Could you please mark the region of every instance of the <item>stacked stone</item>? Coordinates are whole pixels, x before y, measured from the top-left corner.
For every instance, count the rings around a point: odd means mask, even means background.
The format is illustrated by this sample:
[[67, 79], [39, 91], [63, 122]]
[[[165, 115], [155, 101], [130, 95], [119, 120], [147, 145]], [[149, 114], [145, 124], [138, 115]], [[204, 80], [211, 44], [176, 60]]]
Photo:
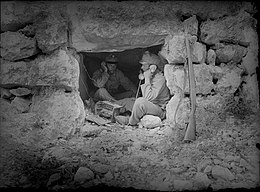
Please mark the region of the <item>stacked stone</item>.
[[[237, 16], [230, 16], [220, 19], [203, 21], [199, 27], [196, 16], [191, 17], [185, 21], [189, 23], [190, 40], [191, 48], [191, 54], [194, 68], [196, 87], [196, 92], [197, 96], [207, 96], [207, 99], [213, 99], [212, 104], [216, 100], [209, 96], [218, 95], [224, 98], [226, 96], [233, 96], [238, 92], [250, 109], [255, 113], [259, 108], [259, 91], [258, 87], [256, 69], [258, 65], [258, 54], [257, 56], [258, 46], [257, 34], [254, 27], [255, 19], [249, 13], [241, 11]], [[171, 123], [175, 123], [175, 115], [177, 106], [180, 100], [182, 90], [185, 94], [189, 94], [189, 84], [188, 75], [184, 91], [184, 75], [183, 64], [187, 56], [184, 33], [182, 32], [168, 38], [160, 53], [164, 57], [169, 61], [165, 67], [164, 71], [168, 86], [173, 97], [171, 99], [167, 107], [167, 118]], [[176, 115], [176, 122], [183, 125], [187, 118], [188, 114], [183, 115], [183, 108], [187, 108], [187, 102], [182, 103]], [[203, 104], [197, 101], [197, 107], [200, 108]]]
[[[75, 129], [83, 125], [85, 115], [83, 103], [79, 95], [79, 62], [75, 57], [72, 51], [67, 48], [67, 22], [58, 11], [50, 11], [40, 15], [35, 20], [33, 24], [14, 32], [7, 31], [1, 34], [1, 73], [0, 77], [1, 95], [1, 103], [5, 104], [4, 109], [9, 109], [10, 113], [0, 110], [5, 119], [12, 119], [15, 114], [30, 113], [35, 114], [36, 120], [32, 126], [40, 128], [36, 130], [36, 135], [40, 139], [39, 143], [48, 143], [60, 137], [66, 137], [73, 133]], [[19, 138], [19, 131], [14, 133], [21, 142], [25, 140], [24, 136]]]

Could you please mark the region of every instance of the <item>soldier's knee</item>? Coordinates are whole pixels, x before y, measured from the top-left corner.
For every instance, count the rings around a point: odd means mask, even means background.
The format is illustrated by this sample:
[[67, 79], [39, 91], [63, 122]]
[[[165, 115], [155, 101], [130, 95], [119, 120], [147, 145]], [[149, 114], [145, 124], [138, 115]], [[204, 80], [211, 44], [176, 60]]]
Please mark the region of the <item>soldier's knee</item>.
[[140, 97], [136, 99], [135, 104], [135, 105], [139, 105], [138, 106], [142, 104], [145, 104], [143, 103], [147, 100], [145, 98], [141, 97]]
[[107, 92], [106, 88], [100, 88], [95, 92], [98, 94], [107, 93], [108, 91]]

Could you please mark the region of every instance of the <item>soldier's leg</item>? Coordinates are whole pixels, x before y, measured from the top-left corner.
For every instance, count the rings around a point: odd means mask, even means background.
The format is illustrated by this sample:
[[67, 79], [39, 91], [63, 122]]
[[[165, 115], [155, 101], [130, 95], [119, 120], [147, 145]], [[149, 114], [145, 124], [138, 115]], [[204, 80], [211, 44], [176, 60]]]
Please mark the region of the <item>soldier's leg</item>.
[[135, 97], [134, 93], [132, 92], [134, 91], [127, 91], [122, 93], [116, 94], [115, 93], [114, 98], [117, 100], [122, 100], [120, 99]]
[[[127, 98], [116, 101], [115, 103], [122, 106], [126, 111], [132, 111], [133, 106], [135, 101], [135, 98], [133, 97], [131, 98]], [[123, 112], [125, 111], [120, 111]]]
[[94, 95], [94, 97], [96, 100], [100, 100], [113, 101], [113, 102], [116, 101], [111, 95], [105, 88], [99, 88]]
[[156, 105], [142, 97], [139, 97], [135, 102], [132, 111], [132, 113], [129, 120], [129, 124], [132, 125], [136, 125], [144, 115], [152, 115], [160, 117], [161, 119], [164, 118], [164, 113], [161, 108], [157, 105]]

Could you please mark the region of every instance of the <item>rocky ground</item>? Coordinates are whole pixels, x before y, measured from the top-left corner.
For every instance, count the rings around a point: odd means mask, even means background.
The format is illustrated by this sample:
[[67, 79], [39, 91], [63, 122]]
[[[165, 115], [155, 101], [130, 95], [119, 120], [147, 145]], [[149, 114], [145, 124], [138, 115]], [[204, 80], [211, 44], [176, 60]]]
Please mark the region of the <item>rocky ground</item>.
[[[198, 190], [243, 189], [253, 190], [259, 188], [259, 150], [255, 147], [260, 135], [258, 126], [260, 122], [260, 118], [256, 115], [250, 115], [242, 117], [231, 115], [205, 117], [207, 127], [201, 127], [202, 122], [197, 122], [197, 139], [192, 143], [183, 143], [184, 130], [177, 127], [173, 128], [165, 122], [162, 126], [152, 129], [124, 126], [114, 123], [102, 127], [86, 120], [84, 128], [72, 137], [67, 139], [61, 138], [39, 150], [21, 145], [10, 144], [7, 135], [1, 134], [1, 175], [0, 180], [1, 188], [8, 189], [15, 187], [22, 189], [49, 189], [53, 190], [78, 189], [96, 189], [113, 187], [113, 191], [117, 189], [141, 190], [180, 191], [187, 190], [191, 191]], [[1, 126], [6, 129], [17, 128], [26, 128], [25, 124], [19, 123], [17, 119], [3, 120]]]

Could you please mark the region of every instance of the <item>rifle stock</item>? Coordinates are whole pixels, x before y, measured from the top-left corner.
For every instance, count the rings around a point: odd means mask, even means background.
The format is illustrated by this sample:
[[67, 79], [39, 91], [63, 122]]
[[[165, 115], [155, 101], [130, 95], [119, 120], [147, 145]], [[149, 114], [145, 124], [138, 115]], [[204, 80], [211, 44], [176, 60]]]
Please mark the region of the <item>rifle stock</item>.
[[190, 96], [191, 104], [191, 110], [189, 119], [189, 123], [185, 133], [184, 140], [186, 142], [188, 142], [196, 139], [196, 123], [195, 118], [196, 102], [195, 83], [194, 71], [192, 61], [191, 59], [190, 46], [187, 32], [187, 28], [185, 25], [185, 38], [187, 53], [188, 59], [188, 63], [189, 81]]

